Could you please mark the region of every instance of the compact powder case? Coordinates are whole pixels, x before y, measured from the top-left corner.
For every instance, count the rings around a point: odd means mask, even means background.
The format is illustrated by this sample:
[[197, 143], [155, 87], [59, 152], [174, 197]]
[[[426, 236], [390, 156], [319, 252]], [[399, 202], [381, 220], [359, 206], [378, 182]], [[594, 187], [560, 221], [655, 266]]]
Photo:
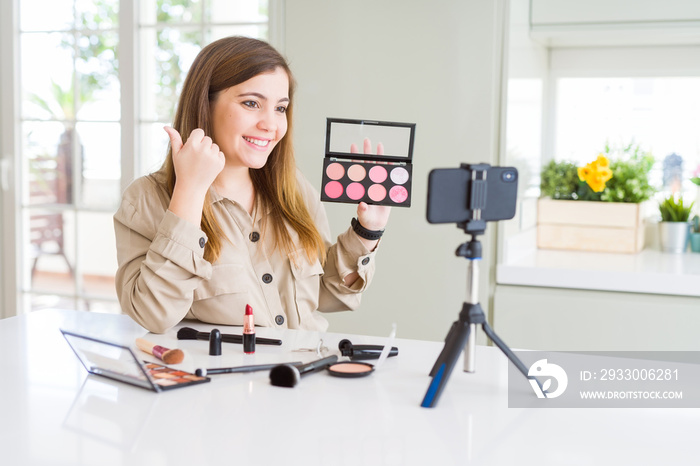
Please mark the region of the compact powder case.
[[354, 378], [367, 376], [374, 371], [374, 366], [368, 363], [352, 361], [346, 361], [342, 362], [338, 362], [328, 367], [327, 370], [329, 374], [337, 377]]
[[[329, 202], [355, 203], [364, 202], [368, 204], [402, 207], [410, 207], [411, 199], [413, 145], [416, 125], [412, 123], [384, 122], [379, 121], [327, 118], [326, 142], [321, 191], [321, 200]], [[365, 139], [369, 139], [374, 154], [358, 153], [363, 150]], [[383, 151], [376, 151], [379, 143], [383, 146]]]

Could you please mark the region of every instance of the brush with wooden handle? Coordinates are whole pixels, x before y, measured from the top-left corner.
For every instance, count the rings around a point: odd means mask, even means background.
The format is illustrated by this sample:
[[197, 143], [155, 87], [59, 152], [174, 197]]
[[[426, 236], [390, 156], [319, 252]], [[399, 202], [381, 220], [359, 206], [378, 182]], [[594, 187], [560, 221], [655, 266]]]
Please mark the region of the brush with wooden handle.
[[161, 360], [167, 364], [178, 364], [182, 362], [184, 358], [184, 354], [182, 350], [178, 349], [169, 349], [155, 344], [141, 338], [136, 338], [136, 344], [139, 349]]

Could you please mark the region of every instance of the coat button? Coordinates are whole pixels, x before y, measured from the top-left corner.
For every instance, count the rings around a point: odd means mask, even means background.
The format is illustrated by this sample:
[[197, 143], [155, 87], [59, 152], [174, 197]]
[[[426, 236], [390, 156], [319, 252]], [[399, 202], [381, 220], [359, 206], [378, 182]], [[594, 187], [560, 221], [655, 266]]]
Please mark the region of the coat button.
[[362, 265], [366, 265], [370, 262], [370, 258], [369, 257], [365, 257], [362, 261]]
[[201, 248], [204, 248], [206, 243], [206, 239], [203, 237], [202, 236], [199, 240], [199, 244]]
[[265, 273], [262, 277], [262, 281], [267, 284], [271, 283], [273, 279], [272, 275], [268, 273]]
[[251, 242], [257, 242], [260, 238], [260, 234], [257, 232], [252, 232], [251, 234], [250, 232], [249, 238]]
[[280, 315], [277, 315], [275, 318], [275, 323], [278, 325], [283, 325], [284, 323], [284, 316]]

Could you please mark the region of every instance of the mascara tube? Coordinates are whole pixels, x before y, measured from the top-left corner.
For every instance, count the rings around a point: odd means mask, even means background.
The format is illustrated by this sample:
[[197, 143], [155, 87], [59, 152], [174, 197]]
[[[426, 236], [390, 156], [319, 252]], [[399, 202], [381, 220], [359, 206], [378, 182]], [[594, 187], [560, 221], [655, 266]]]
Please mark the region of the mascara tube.
[[249, 354], [253, 354], [255, 351], [255, 338], [256, 340], [253, 310], [250, 305], [246, 305], [245, 312], [244, 320], [243, 337], [243, 349], [244, 353]]

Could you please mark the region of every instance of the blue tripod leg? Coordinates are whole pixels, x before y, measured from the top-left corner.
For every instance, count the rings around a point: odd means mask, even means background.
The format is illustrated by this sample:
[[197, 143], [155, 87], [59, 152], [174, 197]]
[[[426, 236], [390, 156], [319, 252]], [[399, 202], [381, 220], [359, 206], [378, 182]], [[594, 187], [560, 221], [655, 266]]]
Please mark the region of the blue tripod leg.
[[422, 407], [434, 407], [437, 403], [448, 381], [452, 371], [470, 335], [470, 323], [461, 320], [454, 323], [446, 340], [445, 345], [431, 373], [433, 376], [432, 380], [421, 404]]
[[432, 378], [436, 375], [439, 369], [443, 364], [445, 360], [445, 356], [448, 345], [448, 341], [450, 341], [454, 333], [456, 327], [458, 326], [459, 322], [455, 321], [451, 326], [449, 331], [445, 339], [445, 343], [441, 352], [433, 366], [429, 374]]

